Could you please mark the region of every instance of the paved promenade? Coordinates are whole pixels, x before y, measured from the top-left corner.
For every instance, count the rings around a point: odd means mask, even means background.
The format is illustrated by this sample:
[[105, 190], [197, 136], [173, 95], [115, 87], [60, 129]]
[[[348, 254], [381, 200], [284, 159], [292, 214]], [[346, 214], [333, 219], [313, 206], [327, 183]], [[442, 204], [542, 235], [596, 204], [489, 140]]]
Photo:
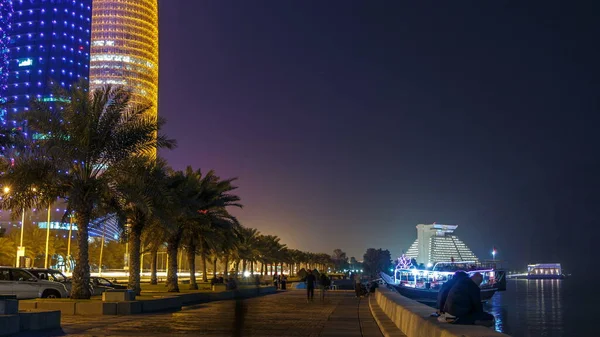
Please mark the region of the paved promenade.
[[367, 299], [356, 299], [353, 293], [344, 291], [328, 292], [324, 303], [317, 299], [311, 303], [306, 302], [304, 290], [289, 290], [284, 292], [238, 301], [222, 301], [190, 306], [179, 312], [128, 316], [103, 316], [99, 317], [77, 316], [63, 316], [62, 322], [63, 332], [23, 334], [17, 336], [173, 336], [177, 335], [194, 336], [316, 336], [381, 337], [382, 335], [370, 312]]

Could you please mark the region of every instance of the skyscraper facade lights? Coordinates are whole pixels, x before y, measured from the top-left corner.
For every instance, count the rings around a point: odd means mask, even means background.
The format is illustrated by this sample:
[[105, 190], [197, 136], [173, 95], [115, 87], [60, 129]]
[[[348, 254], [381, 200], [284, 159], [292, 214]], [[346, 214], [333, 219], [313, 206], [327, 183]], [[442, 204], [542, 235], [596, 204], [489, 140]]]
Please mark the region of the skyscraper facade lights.
[[453, 259], [455, 262], [464, 261], [478, 261], [478, 259], [468, 247], [465, 243], [460, 240], [456, 235], [452, 235], [458, 226], [456, 225], [447, 225], [435, 224], [421, 224], [417, 225], [417, 238], [407, 251], [406, 256], [412, 259], [416, 259], [417, 263], [422, 263], [426, 265], [430, 263], [434, 264], [438, 262], [451, 262]]
[[89, 70], [92, 0], [12, 0], [13, 10], [11, 28], [9, 32], [9, 55], [7, 88], [0, 93], [0, 97], [11, 102], [5, 117], [2, 122], [17, 126], [16, 117], [19, 113], [28, 110], [30, 100], [35, 98], [47, 100], [52, 97], [52, 86], [59, 85], [68, 89], [76, 82], [80, 80], [89, 81]]
[[[9, 33], [11, 29], [11, 25], [13, 12], [12, 4], [12, 0], [0, 0], [0, 93], [5, 92], [8, 82], [8, 67], [10, 59], [9, 56], [9, 46], [10, 40]], [[4, 116], [4, 109], [0, 106], [0, 121]], [[0, 103], [6, 103], [2, 99], [3, 94], [0, 94]]]
[[94, 0], [92, 16], [92, 38], [90, 72], [90, 85], [92, 89], [108, 84], [121, 84], [132, 91], [132, 102], [142, 104], [151, 104], [152, 108], [148, 112], [150, 116], [157, 117], [158, 92], [158, 7], [157, 0]]

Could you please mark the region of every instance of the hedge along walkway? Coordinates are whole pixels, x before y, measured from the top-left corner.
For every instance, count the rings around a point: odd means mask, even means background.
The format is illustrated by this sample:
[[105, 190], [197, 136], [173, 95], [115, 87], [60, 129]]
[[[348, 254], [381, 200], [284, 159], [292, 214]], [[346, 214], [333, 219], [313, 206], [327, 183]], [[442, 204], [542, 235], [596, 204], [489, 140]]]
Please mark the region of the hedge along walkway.
[[[322, 303], [317, 297], [312, 303], [307, 303], [304, 290], [291, 290], [240, 301], [230, 300], [213, 302], [185, 307], [183, 311], [173, 313], [151, 314], [132, 316], [104, 316], [100, 317], [80, 316], [63, 316], [61, 336], [160, 336], [183, 335], [196, 336], [200, 335], [215, 336], [249, 336], [321, 336], [325, 337], [342, 336], [359, 336], [378, 337], [382, 336], [370, 313], [366, 299], [356, 299], [353, 292], [336, 291], [327, 293], [326, 299]], [[58, 333], [47, 336], [59, 336]]]

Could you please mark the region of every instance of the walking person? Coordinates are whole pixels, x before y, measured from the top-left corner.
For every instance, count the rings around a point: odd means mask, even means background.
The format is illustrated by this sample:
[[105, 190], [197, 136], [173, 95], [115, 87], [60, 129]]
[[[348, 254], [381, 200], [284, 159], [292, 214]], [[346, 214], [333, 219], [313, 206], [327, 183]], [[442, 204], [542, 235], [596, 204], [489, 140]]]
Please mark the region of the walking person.
[[281, 288], [282, 290], [286, 290], [287, 282], [287, 277], [288, 276], [284, 275], [283, 276], [281, 279]]
[[309, 270], [305, 280], [306, 284], [307, 294], [307, 302], [315, 300], [314, 299], [314, 289], [316, 281], [316, 278], [312, 271]]
[[320, 295], [321, 301], [324, 301], [325, 297], [325, 293], [327, 289], [329, 286], [329, 279], [323, 272], [320, 276], [320, 291], [321, 289]]
[[255, 275], [254, 277], [254, 281], [256, 289], [256, 295], [259, 296], [260, 294], [260, 279], [258, 275]]
[[361, 294], [361, 279], [358, 273], [354, 273], [356, 274], [353, 274], [354, 284], [355, 294], [357, 298], [360, 298]]

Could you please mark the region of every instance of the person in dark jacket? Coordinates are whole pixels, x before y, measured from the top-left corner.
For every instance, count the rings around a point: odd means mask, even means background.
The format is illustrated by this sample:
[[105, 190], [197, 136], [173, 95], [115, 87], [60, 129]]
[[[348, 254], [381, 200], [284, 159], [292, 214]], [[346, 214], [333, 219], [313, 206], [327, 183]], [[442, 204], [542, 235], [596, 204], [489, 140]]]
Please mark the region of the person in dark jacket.
[[458, 281], [450, 290], [444, 308], [444, 312], [457, 318], [452, 323], [459, 324], [472, 324], [488, 326], [493, 325], [494, 320], [494, 316], [488, 313], [484, 312], [481, 300], [480, 288], [479, 286], [484, 279], [480, 273], [476, 273], [469, 278]]
[[311, 270], [309, 270], [305, 280], [306, 284], [307, 294], [307, 302], [309, 301], [313, 301], [314, 295], [314, 290], [316, 281], [316, 277]]
[[463, 271], [456, 271], [452, 278], [443, 284], [439, 292], [438, 291], [437, 306], [440, 314], [444, 314], [444, 307], [449, 293], [451, 289], [458, 281], [463, 280], [468, 278], [468, 274]]

